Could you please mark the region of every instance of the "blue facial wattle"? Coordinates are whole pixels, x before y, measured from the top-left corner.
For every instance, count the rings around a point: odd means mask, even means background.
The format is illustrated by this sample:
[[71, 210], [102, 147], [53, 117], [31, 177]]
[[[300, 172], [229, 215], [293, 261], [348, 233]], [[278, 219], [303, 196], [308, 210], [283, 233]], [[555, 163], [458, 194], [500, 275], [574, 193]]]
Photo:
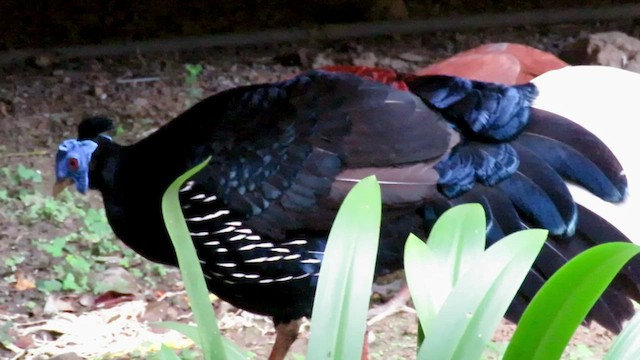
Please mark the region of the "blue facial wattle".
[[[70, 177], [74, 182], [77, 190], [82, 193], [86, 193], [89, 186], [89, 166], [93, 152], [99, 147], [96, 142], [89, 140], [85, 140], [79, 141], [75, 139], [69, 139], [64, 141], [59, 145], [56, 157], [56, 180], [61, 181]], [[74, 163], [74, 167], [69, 165]]]

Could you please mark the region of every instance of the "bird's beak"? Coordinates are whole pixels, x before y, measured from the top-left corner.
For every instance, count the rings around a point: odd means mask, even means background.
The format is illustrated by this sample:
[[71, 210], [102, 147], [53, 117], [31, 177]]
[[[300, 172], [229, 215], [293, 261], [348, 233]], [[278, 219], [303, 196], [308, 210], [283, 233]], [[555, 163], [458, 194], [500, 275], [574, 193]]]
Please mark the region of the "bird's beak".
[[58, 196], [60, 192], [61, 192], [67, 187], [73, 184], [74, 183], [72, 179], [70, 178], [66, 178], [55, 182], [53, 187], [53, 191], [52, 192], [54, 197]]

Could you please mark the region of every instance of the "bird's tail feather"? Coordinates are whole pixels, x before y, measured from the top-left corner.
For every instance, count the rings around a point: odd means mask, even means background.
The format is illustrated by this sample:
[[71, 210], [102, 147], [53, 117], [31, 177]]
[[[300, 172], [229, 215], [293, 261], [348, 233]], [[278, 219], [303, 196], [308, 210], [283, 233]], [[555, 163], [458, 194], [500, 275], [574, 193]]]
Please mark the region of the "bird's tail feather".
[[[616, 227], [584, 207], [577, 205], [577, 217], [575, 232], [569, 236], [550, 236], [521, 287], [506, 315], [509, 320], [517, 322], [534, 296], [549, 278], [562, 266], [578, 254], [597, 245], [614, 241], [630, 242]], [[507, 195], [497, 189], [483, 186], [477, 186], [464, 195], [454, 199], [439, 198], [429, 204], [429, 208], [425, 210], [426, 227], [431, 227], [434, 221], [448, 208], [462, 203], [477, 202], [484, 206], [487, 218], [487, 246], [493, 244], [506, 235], [522, 229], [535, 227], [521, 217]], [[632, 301], [640, 301], [640, 258], [633, 258], [621, 271], [594, 306], [584, 322], [595, 321], [612, 332], [619, 333], [625, 321], [630, 319], [635, 313]]]
[[627, 180], [620, 163], [608, 147], [596, 136], [575, 122], [555, 114], [534, 108], [531, 112], [529, 123], [521, 136], [514, 140], [514, 142], [533, 151], [564, 177], [581, 185], [599, 197], [607, 201], [618, 202], [625, 198], [627, 190]]
[[548, 229], [553, 235], [568, 236], [574, 233], [577, 216], [576, 204], [565, 182], [575, 182], [604, 200], [612, 202], [621, 202], [627, 195], [627, 182], [622, 167], [610, 149], [597, 137], [579, 125], [561, 116], [533, 108], [528, 123], [521, 134], [511, 141], [500, 144], [466, 140], [451, 150], [450, 156], [434, 166], [440, 176], [438, 184], [440, 192], [450, 198], [455, 199], [471, 189], [483, 185], [499, 189], [515, 207], [520, 216], [532, 225]]

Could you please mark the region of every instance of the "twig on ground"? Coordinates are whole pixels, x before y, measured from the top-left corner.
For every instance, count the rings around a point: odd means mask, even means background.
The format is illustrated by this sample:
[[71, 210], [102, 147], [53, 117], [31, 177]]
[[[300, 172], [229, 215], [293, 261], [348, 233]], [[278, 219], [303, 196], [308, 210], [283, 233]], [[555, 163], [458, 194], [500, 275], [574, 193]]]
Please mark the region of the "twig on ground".
[[49, 155], [49, 151], [45, 150], [35, 150], [33, 151], [23, 152], [13, 153], [9, 153], [1, 155], [0, 156], [1, 157], [7, 158], [12, 157], [25, 157], [38, 156], [42, 156]]
[[153, 82], [161, 80], [161, 78], [159, 77], [141, 77], [139, 78], [122, 79], [118, 79], [115, 81], [119, 84], [133, 84], [140, 83]]

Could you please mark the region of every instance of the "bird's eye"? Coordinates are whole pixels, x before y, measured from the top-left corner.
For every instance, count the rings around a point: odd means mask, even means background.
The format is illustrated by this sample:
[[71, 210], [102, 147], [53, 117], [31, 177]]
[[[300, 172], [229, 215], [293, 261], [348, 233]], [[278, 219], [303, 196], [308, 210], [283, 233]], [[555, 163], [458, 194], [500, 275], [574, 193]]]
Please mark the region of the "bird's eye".
[[70, 158], [68, 161], [68, 165], [69, 169], [73, 171], [77, 171], [79, 168], [79, 164], [78, 159], [74, 158]]

